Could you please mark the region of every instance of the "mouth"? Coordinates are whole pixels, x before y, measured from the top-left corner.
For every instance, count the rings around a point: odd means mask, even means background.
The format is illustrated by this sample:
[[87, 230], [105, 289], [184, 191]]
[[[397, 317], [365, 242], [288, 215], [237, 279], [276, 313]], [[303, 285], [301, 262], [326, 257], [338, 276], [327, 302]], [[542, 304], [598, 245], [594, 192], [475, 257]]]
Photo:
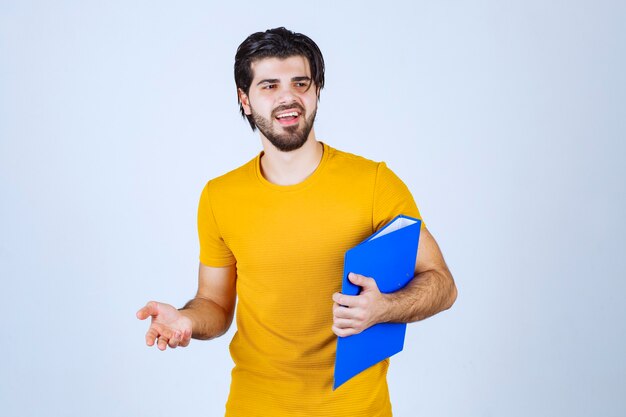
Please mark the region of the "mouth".
[[283, 111], [277, 114], [275, 118], [281, 125], [286, 126], [293, 125], [298, 123], [301, 115], [301, 111], [294, 109], [288, 109], [290, 110]]

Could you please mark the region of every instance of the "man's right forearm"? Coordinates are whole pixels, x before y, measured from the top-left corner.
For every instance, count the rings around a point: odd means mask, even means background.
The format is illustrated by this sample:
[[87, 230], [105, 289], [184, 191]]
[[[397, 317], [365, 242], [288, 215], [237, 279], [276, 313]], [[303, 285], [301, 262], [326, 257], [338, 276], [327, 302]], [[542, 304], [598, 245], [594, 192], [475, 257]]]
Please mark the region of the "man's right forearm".
[[213, 339], [222, 335], [228, 330], [232, 322], [232, 314], [229, 314], [226, 310], [210, 299], [200, 298], [196, 297], [188, 302], [183, 308], [178, 310], [183, 314], [192, 320], [192, 338], [203, 340]]

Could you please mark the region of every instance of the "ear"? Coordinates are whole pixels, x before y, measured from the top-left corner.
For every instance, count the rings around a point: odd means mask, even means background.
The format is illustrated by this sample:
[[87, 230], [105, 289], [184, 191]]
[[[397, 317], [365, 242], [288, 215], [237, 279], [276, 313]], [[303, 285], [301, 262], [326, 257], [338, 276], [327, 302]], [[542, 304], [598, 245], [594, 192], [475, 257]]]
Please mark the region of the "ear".
[[248, 96], [244, 93], [242, 89], [238, 88], [238, 96], [243, 108], [246, 115], [250, 115], [252, 114], [249, 102], [249, 100]]

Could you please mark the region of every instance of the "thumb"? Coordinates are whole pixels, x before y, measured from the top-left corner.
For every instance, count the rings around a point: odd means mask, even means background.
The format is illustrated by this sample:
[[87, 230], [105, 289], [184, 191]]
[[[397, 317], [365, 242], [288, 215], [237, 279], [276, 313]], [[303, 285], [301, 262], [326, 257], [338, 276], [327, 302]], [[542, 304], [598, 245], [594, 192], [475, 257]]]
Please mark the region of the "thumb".
[[350, 273], [348, 276], [349, 280], [354, 284], [362, 287], [364, 291], [374, 289], [378, 289], [376, 282], [373, 278], [367, 277], [354, 273]]
[[136, 313], [137, 318], [141, 320], [144, 320], [149, 317], [158, 315], [158, 303], [153, 301], [150, 301], [142, 308]]

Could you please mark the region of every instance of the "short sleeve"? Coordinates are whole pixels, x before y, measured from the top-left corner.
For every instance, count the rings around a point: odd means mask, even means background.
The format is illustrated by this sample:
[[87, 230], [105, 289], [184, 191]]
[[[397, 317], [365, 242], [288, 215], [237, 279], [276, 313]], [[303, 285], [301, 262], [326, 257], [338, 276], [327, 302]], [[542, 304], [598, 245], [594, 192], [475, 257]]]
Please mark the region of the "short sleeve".
[[219, 227], [215, 218], [210, 197], [210, 186], [211, 182], [209, 181], [202, 191], [198, 208], [198, 219], [197, 219], [200, 248], [200, 262], [206, 266], [217, 267], [222, 267], [232, 265], [236, 263], [236, 259], [224, 241], [220, 232]]
[[[422, 220], [419, 210], [408, 188], [400, 178], [382, 162], [378, 166], [374, 193], [373, 206], [373, 231], [378, 230], [399, 215], [404, 215]], [[421, 227], [425, 226], [423, 220]]]

